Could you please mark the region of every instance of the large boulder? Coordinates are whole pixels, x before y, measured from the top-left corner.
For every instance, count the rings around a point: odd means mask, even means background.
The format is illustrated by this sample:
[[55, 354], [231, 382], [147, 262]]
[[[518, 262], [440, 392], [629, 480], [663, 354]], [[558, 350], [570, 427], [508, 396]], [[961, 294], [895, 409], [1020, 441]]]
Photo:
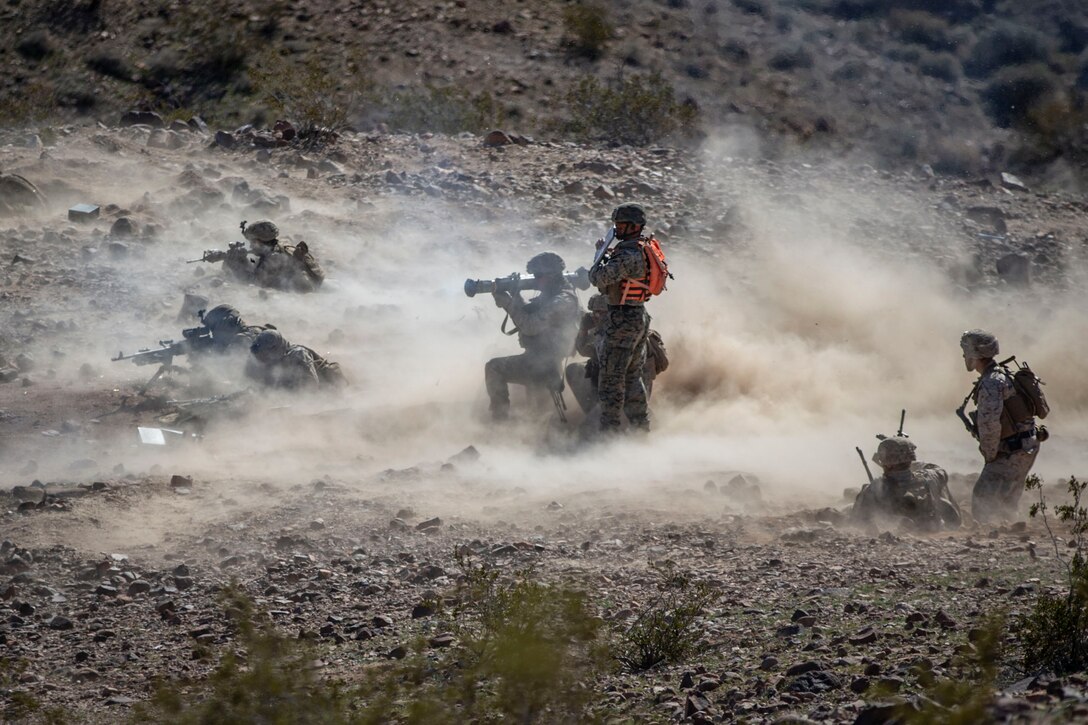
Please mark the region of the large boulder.
[[33, 183], [21, 176], [14, 174], [0, 174], [0, 216], [44, 209], [46, 204], [46, 199]]

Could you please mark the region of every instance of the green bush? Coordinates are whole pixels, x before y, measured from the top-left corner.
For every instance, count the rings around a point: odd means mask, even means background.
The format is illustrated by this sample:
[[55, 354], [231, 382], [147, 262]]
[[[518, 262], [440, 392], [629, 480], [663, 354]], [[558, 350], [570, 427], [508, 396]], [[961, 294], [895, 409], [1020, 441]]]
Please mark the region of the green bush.
[[982, 35], [977, 41], [965, 66], [965, 70], [973, 77], [988, 77], [998, 70], [1011, 66], [1020, 66], [1032, 63], [1046, 63], [1050, 58], [1050, 48], [1043, 36], [1033, 29], [1007, 24], [1003, 24]]
[[1030, 118], [1033, 109], [1057, 91], [1059, 83], [1054, 73], [1041, 63], [1032, 65], [1011, 67], [1000, 70], [982, 92], [982, 97], [989, 115], [998, 126], [1009, 127], [1020, 125]]
[[716, 602], [720, 595], [706, 584], [694, 581], [690, 576], [668, 567], [661, 570], [662, 578], [657, 596], [645, 605], [632, 624], [621, 633], [621, 641], [616, 656], [626, 667], [635, 672], [643, 671], [664, 663], [677, 662], [693, 650], [701, 632], [694, 626], [707, 607]]
[[606, 84], [592, 77], [585, 77], [567, 93], [565, 98], [568, 121], [560, 125], [559, 130], [580, 140], [612, 142], [618, 144], [647, 145], [675, 133], [693, 133], [698, 123], [698, 108], [691, 102], [677, 102], [673, 89], [659, 73], [631, 75]]
[[565, 44], [572, 54], [591, 60], [596, 60], [603, 56], [605, 44], [613, 36], [605, 9], [598, 4], [577, 2], [563, 9], [563, 15]]
[[1026, 488], [1038, 491], [1038, 501], [1031, 506], [1031, 516], [1042, 518], [1050, 535], [1057, 559], [1065, 569], [1067, 593], [1057, 596], [1041, 593], [1031, 612], [1023, 616], [1019, 623], [1019, 634], [1023, 649], [1023, 666], [1030, 673], [1050, 671], [1060, 675], [1088, 670], [1088, 562], [1086, 558], [1086, 535], [1088, 531], [1088, 514], [1083, 499], [1088, 483], [1071, 478], [1066, 486], [1071, 502], [1054, 507], [1054, 512], [1058, 521], [1067, 525], [1070, 536], [1069, 544], [1073, 551], [1071, 557], [1063, 554], [1057, 537], [1051, 529], [1041, 480], [1033, 475], [1026, 484]]

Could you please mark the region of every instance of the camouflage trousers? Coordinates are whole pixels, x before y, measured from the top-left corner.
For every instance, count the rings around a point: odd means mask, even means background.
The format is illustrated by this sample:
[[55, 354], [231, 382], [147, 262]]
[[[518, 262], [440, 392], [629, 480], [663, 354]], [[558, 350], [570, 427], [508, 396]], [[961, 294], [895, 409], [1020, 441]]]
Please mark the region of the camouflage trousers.
[[997, 522], [1004, 519], [1015, 520], [1018, 516], [1018, 504], [1024, 489], [1025, 480], [1035, 461], [1038, 451], [1037, 447], [1030, 451], [1019, 450], [1009, 454], [1000, 453], [995, 460], [986, 463], [973, 488], [972, 499], [972, 513], [975, 519], [981, 523]]
[[651, 318], [642, 306], [610, 306], [603, 327], [603, 340], [598, 381], [598, 399], [600, 406], [600, 427], [603, 432], [617, 431], [621, 424], [621, 415], [625, 415], [633, 428], [649, 430], [647, 391], [643, 381], [643, 372], [646, 364], [647, 348], [646, 341]]
[[520, 384], [527, 387], [549, 391], [562, 389], [561, 361], [527, 353], [518, 355], [491, 359], [485, 365], [485, 386], [490, 399], [490, 409], [493, 419], [500, 420], [508, 418], [510, 403], [509, 384]]

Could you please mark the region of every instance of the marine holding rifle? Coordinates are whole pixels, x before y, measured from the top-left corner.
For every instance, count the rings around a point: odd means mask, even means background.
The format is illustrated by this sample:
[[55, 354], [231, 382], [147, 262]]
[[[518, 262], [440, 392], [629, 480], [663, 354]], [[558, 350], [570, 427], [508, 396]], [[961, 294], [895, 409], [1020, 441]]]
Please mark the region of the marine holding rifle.
[[[533, 276], [531, 287], [539, 290], [539, 294], [527, 302], [522, 296], [523, 287], [517, 275], [508, 278], [511, 284], [496, 284], [492, 295], [497, 307], [504, 310], [515, 328], [506, 334], [517, 334], [519, 344], [525, 352], [518, 355], [494, 358], [486, 362], [484, 373], [492, 421], [508, 420], [510, 412], [509, 384], [514, 383], [560, 396], [563, 389], [562, 362], [571, 349], [580, 316], [580, 308], [573, 286], [565, 273], [565, 263], [559, 255], [552, 252], [544, 252], [533, 257], [526, 265], [526, 271]], [[470, 280], [466, 283], [466, 293], [474, 294], [481, 282]], [[502, 329], [506, 333], [506, 319]]]
[[[1013, 358], [998, 363], [999, 344], [995, 336], [983, 330], [973, 329], [963, 333], [960, 342], [966, 369], [980, 374], [971, 391], [957, 411], [969, 431], [977, 439], [985, 464], [974, 486], [972, 496], [972, 514], [977, 521], [987, 523], [1017, 519], [1018, 506], [1025, 482], [1038, 454], [1041, 442], [1048, 438], [1047, 428], [1036, 425], [1035, 417], [1045, 418], [1050, 409], [1040, 388], [1041, 382], [1025, 363], [1013, 371], [1006, 366]], [[975, 403], [977, 409], [968, 415], [963, 413], [969, 399]]]
[[309, 250], [307, 243], [301, 240], [296, 246], [279, 243], [279, 229], [272, 221], [262, 220], [248, 225], [244, 220], [240, 225], [243, 235], [249, 243], [248, 250], [242, 242], [231, 243], [227, 251], [214, 250], [206, 251], [200, 259], [191, 262], [223, 262], [224, 269], [238, 280], [268, 288], [300, 292], [311, 292], [320, 287], [325, 278], [325, 273]]
[[[660, 291], [651, 286], [651, 261], [646, 247], [657, 240], [642, 237], [647, 215], [639, 204], [627, 203], [616, 208], [610, 217], [614, 225], [609, 238], [598, 241], [598, 257], [589, 271], [590, 280], [606, 298], [608, 307], [602, 330], [598, 382], [598, 400], [600, 407], [600, 429], [602, 433], [619, 432], [624, 414], [632, 429], [649, 431], [647, 392], [643, 377], [646, 360], [650, 317], [645, 308], [645, 302]], [[610, 247], [612, 235], [619, 242]]]

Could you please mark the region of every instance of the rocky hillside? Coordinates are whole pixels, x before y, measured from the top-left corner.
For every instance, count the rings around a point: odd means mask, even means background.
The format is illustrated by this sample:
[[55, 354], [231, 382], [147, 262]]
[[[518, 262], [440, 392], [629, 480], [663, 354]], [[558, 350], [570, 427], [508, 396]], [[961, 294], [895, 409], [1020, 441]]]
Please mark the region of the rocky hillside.
[[[892, 165], [927, 164], [939, 173], [967, 175], [998, 170], [1048, 174], [1054, 182], [1073, 183], [1084, 167], [1083, 95], [1087, 81], [1088, 10], [1074, 3], [995, 0], [628, 0], [595, 4], [554, 0], [497, 4], [478, 0], [333, 3], [256, 0], [237, 4], [122, 2], [118, 0], [16, 0], [0, 7], [0, 111], [8, 124], [49, 123], [58, 116], [114, 121], [120, 112], [139, 105], [184, 118], [196, 113], [217, 124], [268, 123], [281, 116], [322, 125], [386, 126], [394, 130], [451, 132], [499, 127], [539, 136], [642, 143], [666, 136], [716, 136], [723, 129], [753, 129], [763, 141], [763, 153], [780, 153], [795, 145], [816, 151], [852, 149]], [[620, 119], [639, 116], [635, 129]]]

